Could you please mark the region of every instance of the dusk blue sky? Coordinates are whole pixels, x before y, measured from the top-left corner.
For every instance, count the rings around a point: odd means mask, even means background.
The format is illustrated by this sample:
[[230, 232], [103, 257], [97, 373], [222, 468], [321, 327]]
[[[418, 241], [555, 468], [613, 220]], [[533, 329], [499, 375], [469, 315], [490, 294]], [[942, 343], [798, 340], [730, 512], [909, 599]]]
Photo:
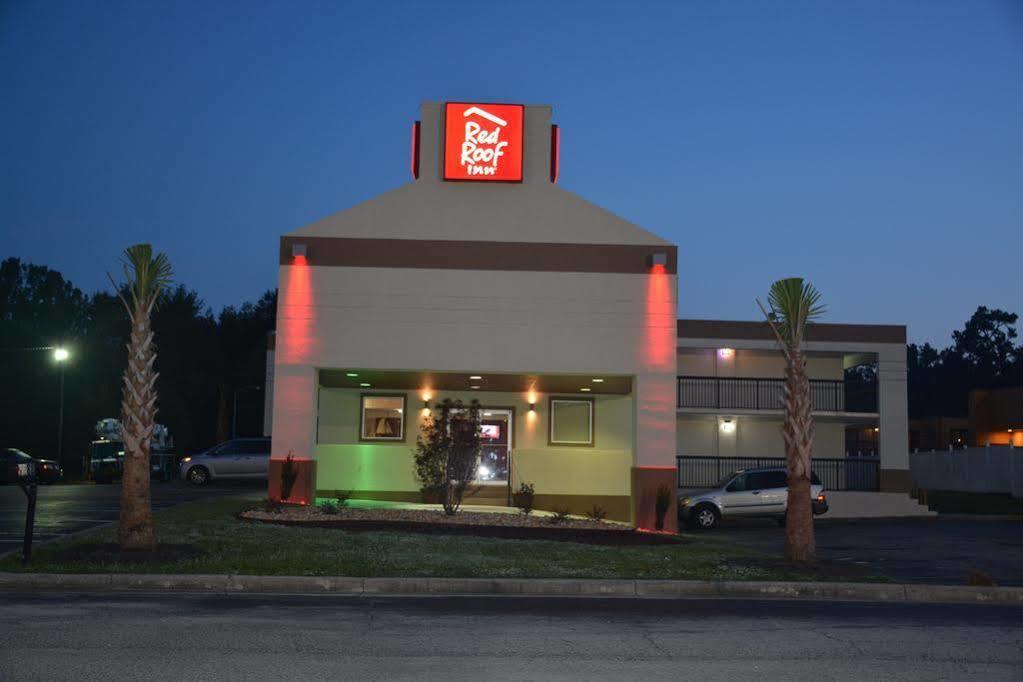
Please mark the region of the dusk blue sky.
[[910, 338], [944, 344], [979, 303], [1023, 313], [1023, 3], [1014, 0], [595, 3], [182, 2], [4, 2], [0, 8], [0, 254], [52, 266], [88, 292], [103, 287], [124, 246], [146, 240], [170, 254], [178, 280], [197, 290], [214, 309], [252, 299], [275, 285], [278, 235], [408, 182], [408, 131], [422, 101], [469, 100], [551, 104], [562, 131], [561, 186], [679, 244], [680, 316], [756, 320], [755, 300], [775, 278], [801, 274], [816, 283], [829, 307], [828, 322], [907, 323]]

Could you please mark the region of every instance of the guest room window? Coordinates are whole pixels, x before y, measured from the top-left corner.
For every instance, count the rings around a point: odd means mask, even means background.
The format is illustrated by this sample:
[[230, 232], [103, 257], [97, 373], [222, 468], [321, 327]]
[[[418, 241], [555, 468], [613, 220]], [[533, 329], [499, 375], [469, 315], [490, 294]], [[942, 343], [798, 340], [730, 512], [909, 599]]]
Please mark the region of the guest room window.
[[361, 399], [361, 425], [360, 440], [404, 441], [405, 395], [382, 395], [362, 394]]
[[594, 404], [592, 400], [584, 399], [568, 399], [552, 398], [550, 402], [549, 417], [549, 444], [556, 445], [590, 446], [594, 444], [593, 430], [593, 412]]

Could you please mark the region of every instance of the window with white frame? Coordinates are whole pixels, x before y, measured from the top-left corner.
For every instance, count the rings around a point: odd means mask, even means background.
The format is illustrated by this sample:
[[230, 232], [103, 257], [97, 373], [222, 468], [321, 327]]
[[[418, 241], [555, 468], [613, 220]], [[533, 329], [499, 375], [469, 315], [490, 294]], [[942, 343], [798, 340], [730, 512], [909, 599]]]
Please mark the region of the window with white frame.
[[405, 395], [392, 395], [362, 394], [361, 399], [361, 423], [360, 440], [387, 441], [405, 441], [405, 423], [406, 401]]
[[549, 415], [549, 444], [556, 445], [590, 446], [594, 444], [594, 402], [590, 399], [550, 398]]

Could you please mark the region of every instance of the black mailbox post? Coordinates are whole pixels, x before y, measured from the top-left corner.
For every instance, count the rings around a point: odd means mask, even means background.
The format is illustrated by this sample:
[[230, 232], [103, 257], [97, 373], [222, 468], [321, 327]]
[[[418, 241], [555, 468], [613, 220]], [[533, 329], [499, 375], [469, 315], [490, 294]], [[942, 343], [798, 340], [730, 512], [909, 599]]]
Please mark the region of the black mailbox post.
[[22, 555], [22, 564], [26, 566], [30, 558], [34, 529], [34, 523], [37, 495], [37, 487], [36, 464], [33, 460], [29, 462], [18, 462], [17, 467], [17, 481], [27, 499], [27, 503]]

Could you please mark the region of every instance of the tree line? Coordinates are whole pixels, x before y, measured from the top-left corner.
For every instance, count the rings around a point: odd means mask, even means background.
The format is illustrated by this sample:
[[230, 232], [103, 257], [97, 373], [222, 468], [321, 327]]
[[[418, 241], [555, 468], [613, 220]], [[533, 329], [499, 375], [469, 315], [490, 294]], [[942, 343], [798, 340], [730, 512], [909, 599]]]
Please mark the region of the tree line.
[[[53, 457], [57, 450], [57, 418], [59, 406], [59, 371], [50, 352], [41, 349], [50, 346], [66, 346], [72, 355], [64, 365], [64, 396], [63, 464], [69, 475], [77, 475], [99, 418], [119, 417], [122, 375], [130, 329], [126, 312], [115, 294], [104, 290], [87, 295], [52, 268], [8, 257], [0, 267], [0, 447], [17, 447], [37, 457]], [[225, 307], [216, 315], [196, 291], [180, 284], [163, 292], [153, 316], [153, 328], [158, 349], [158, 422], [168, 427], [179, 452], [194, 453], [231, 436], [237, 398], [237, 434], [242, 436], [262, 434], [267, 333], [274, 328], [277, 295], [275, 290], [266, 291], [257, 301]]]
[[921, 345], [910, 344], [907, 349], [909, 418], [919, 418], [935, 416], [967, 416], [969, 390], [1023, 385], [1023, 344], [1017, 344], [1018, 333], [1016, 327], [1019, 316], [1015, 313], [980, 306], [961, 329], [952, 332], [952, 344], [940, 350], [927, 343]]

